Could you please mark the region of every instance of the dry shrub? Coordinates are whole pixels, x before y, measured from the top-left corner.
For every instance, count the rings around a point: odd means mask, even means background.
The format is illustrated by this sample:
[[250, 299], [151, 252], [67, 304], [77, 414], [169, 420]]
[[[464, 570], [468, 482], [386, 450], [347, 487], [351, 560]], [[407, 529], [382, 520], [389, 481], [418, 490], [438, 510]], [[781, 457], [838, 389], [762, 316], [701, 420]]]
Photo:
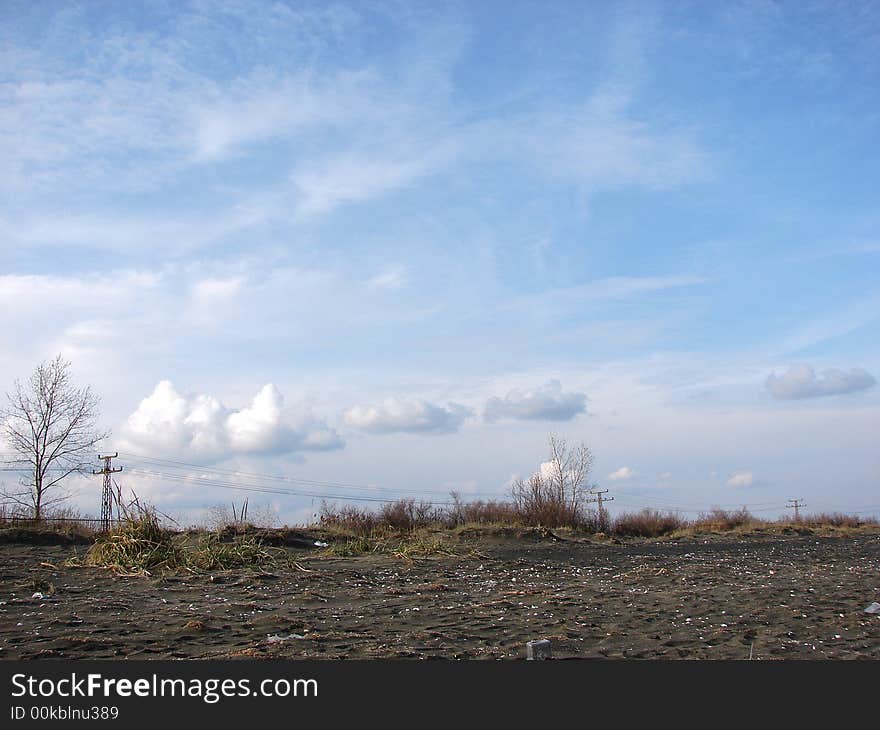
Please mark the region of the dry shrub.
[[322, 503], [319, 519], [319, 523], [322, 528], [329, 528], [359, 536], [368, 536], [376, 532], [381, 523], [379, 515], [370, 509], [357, 507], [350, 505], [344, 505], [338, 508], [334, 505]]
[[358, 536], [370, 536], [382, 533], [395, 532], [402, 533], [411, 532], [420, 528], [445, 525], [448, 521], [448, 513], [441, 508], [424, 501], [418, 502], [412, 499], [403, 499], [384, 504], [376, 510], [346, 505], [339, 508], [322, 503], [319, 521], [321, 527], [332, 528]]
[[858, 515], [835, 512], [833, 513], [821, 513], [813, 514], [801, 517], [799, 524], [811, 527], [817, 527], [830, 526], [835, 527], [858, 528], [864, 526], [878, 526], [878, 519], [871, 517], [861, 517]]
[[347, 505], [340, 507], [322, 504], [319, 521], [320, 528], [336, 530], [349, 536], [372, 537], [411, 533], [424, 528], [451, 528], [471, 524], [515, 526], [537, 526], [551, 528], [567, 526], [601, 531], [607, 520], [607, 514], [601, 516], [594, 511], [583, 509], [580, 504], [571, 504], [554, 498], [553, 494], [532, 496], [515, 502], [489, 500], [485, 501], [464, 502], [453, 492], [451, 505], [446, 508], [406, 498], [385, 504], [377, 509]]
[[750, 526], [756, 526], [761, 522], [750, 514], [746, 508], [729, 511], [719, 508], [714, 508], [706, 513], [701, 513], [697, 519], [690, 524], [691, 529], [713, 531], [725, 531]]
[[458, 495], [453, 493], [453, 504], [446, 517], [446, 526], [453, 527], [469, 524], [517, 525], [522, 523], [521, 516], [513, 503], [493, 500], [485, 501], [462, 502]]
[[650, 509], [644, 509], [636, 513], [623, 513], [615, 518], [612, 525], [612, 532], [616, 535], [624, 537], [641, 537], [646, 538], [657, 537], [670, 534], [687, 526], [687, 522], [674, 513]]
[[[363, 542], [340, 543], [340, 549], [347, 554], [373, 551], [376, 541], [414, 532], [420, 528], [447, 529], [467, 525], [492, 525], [508, 527], [574, 528], [586, 532], [612, 534], [622, 537], [648, 538], [665, 536], [673, 533], [742, 531], [767, 527], [774, 524], [791, 524], [785, 519], [773, 522], [756, 518], [745, 508], [734, 510], [715, 508], [700, 514], [696, 520], [688, 520], [673, 512], [648, 509], [611, 518], [606, 510], [585, 509], [582, 499], [572, 499], [571, 489], [561, 490], [549, 479], [534, 477], [527, 482], [515, 483], [512, 501], [464, 501], [453, 492], [451, 504], [446, 508], [412, 500], [399, 500], [375, 509], [346, 505], [339, 508], [322, 505], [320, 527], [338, 530], [345, 538], [356, 537], [366, 538]], [[877, 519], [837, 513], [802, 516], [799, 525], [807, 527], [845, 527], [880, 526]]]
[[550, 452], [548, 461], [543, 464], [541, 469], [526, 480], [516, 479], [511, 488], [515, 508], [522, 522], [527, 525], [551, 528], [558, 527], [581, 527], [587, 523], [587, 514], [583, 511], [584, 500], [590, 494], [589, 477], [592, 469], [593, 454], [585, 444], [569, 446], [565, 440], [552, 435], [549, 440]]
[[579, 527], [585, 523], [585, 516], [578, 495], [561, 487], [552, 480], [544, 478], [541, 474], [535, 474], [527, 481], [519, 480], [514, 483], [512, 490], [515, 510], [522, 524], [549, 528], [562, 527]]
[[392, 529], [404, 532], [410, 532], [418, 528], [426, 527], [443, 523], [445, 519], [443, 509], [435, 507], [430, 503], [423, 501], [416, 504], [415, 499], [403, 499], [384, 504], [380, 509], [379, 518], [382, 524]]
[[541, 501], [521, 506], [519, 510], [520, 518], [523, 524], [531, 526], [537, 526], [550, 528], [565, 527], [580, 527], [585, 523], [584, 514], [578, 505], [572, 505], [552, 500]]

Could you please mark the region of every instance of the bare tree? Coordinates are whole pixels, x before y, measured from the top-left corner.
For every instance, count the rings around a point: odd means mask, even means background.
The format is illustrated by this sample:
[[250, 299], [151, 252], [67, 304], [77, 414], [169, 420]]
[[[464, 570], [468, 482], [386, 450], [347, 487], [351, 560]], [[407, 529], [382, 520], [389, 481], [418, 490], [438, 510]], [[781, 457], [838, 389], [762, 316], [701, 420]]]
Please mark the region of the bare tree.
[[548, 526], [571, 525], [579, 524], [583, 518], [583, 501], [592, 486], [588, 482], [593, 463], [593, 454], [584, 443], [570, 447], [564, 439], [551, 434], [549, 441], [550, 452], [548, 461], [527, 481], [519, 479], [512, 484], [512, 495], [519, 512], [528, 517], [530, 521]]
[[99, 400], [88, 387], [78, 388], [71, 381], [70, 364], [59, 355], [53, 360], [40, 364], [25, 385], [16, 380], [13, 393], [7, 393], [7, 406], [0, 410], [0, 425], [10, 447], [20, 457], [17, 461], [28, 469], [29, 475], [21, 479], [19, 491], [0, 493], [7, 500], [32, 510], [34, 520], [41, 520], [47, 508], [68, 498], [69, 494], [61, 489], [64, 479], [75, 473], [87, 471], [87, 461], [93, 460], [96, 444], [110, 434], [96, 430]]

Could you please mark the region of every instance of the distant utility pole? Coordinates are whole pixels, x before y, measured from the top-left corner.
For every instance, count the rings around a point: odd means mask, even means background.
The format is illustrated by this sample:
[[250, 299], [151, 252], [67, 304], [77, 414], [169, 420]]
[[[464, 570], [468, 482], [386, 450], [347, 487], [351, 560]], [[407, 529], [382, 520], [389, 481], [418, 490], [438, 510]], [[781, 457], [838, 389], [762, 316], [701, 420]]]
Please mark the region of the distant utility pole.
[[793, 499], [788, 500], [787, 508], [794, 508], [794, 520], [799, 523], [800, 519], [799, 508], [806, 506], [802, 498], [800, 499]]
[[112, 518], [112, 509], [113, 499], [112, 480], [111, 475], [122, 471], [122, 467], [116, 468], [112, 468], [112, 459], [118, 457], [118, 452], [112, 455], [98, 456], [98, 459], [104, 461], [104, 467], [99, 471], [93, 470], [93, 474], [100, 474], [104, 476], [102, 494], [101, 517], [101, 531], [109, 531]]
[[598, 503], [598, 511], [600, 519], [604, 522], [606, 513], [602, 503], [608, 501], [613, 501], [615, 497], [603, 497], [603, 495], [608, 493], [609, 490], [590, 490], [588, 494], [595, 495], [594, 498], [590, 498], [585, 500], [586, 503]]

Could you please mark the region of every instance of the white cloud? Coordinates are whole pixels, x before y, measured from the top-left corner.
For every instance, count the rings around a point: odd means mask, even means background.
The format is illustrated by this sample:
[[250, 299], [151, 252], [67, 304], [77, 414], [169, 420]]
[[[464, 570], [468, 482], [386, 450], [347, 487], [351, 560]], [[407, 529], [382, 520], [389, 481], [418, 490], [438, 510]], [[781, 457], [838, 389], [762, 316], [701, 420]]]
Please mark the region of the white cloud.
[[529, 390], [512, 389], [504, 398], [492, 397], [485, 404], [484, 419], [489, 422], [501, 419], [566, 421], [586, 411], [586, 395], [578, 392], [564, 392], [559, 380], [550, 380], [545, 385]]
[[402, 288], [407, 284], [409, 276], [406, 267], [400, 266], [393, 266], [371, 277], [367, 282], [367, 288], [372, 291], [393, 290], [398, 290]]
[[324, 423], [307, 414], [295, 418], [285, 410], [283, 396], [273, 384], [267, 384], [258, 392], [249, 406], [238, 410], [227, 408], [215, 397], [203, 394], [188, 396], [179, 394], [170, 381], [163, 380], [129, 417], [123, 428], [122, 439], [123, 450], [150, 455], [183, 455], [209, 461], [214, 461], [246, 454], [290, 453], [308, 450], [326, 450], [340, 448], [345, 444], [338, 435]]
[[292, 177], [298, 200], [296, 208], [298, 215], [305, 216], [324, 214], [343, 204], [364, 201], [413, 183], [428, 170], [427, 160], [422, 156], [405, 159], [373, 158], [362, 156], [353, 156], [330, 161], [322, 160], [310, 168], [297, 171]]
[[854, 368], [847, 372], [836, 369], [826, 369], [818, 376], [811, 366], [804, 364], [792, 365], [785, 373], [777, 376], [775, 372], [768, 376], [766, 383], [767, 390], [777, 399], [799, 399], [850, 393], [868, 389], [876, 384], [875, 378], [864, 369]]
[[354, 428], [373, 433], [392, 433], [399, 432], [422, 433], [445, 433], [457, 431], [463, 422], [472, 413], [468, 408], [454, 403], [449, 403], [445, 406], [438, 406], [422, 400], [409, 400], [390, 398], [378, 406], [356, 406], [345, 412], [344, 417], [346, 424]]
[[618, 469], [610, 474], [609, 473], [608, 479], [615, 481], [620, 481], [630, 479], [634, 475], [634, 471], [630, 468], [626, 466], [623, 466]]
[[754, 483], [754, 477], [752, 472], [743, 471], [745, 472], [738, 472], [732, 475], [726, 482], [726, 486], [733, 488], [746, 487], [751, 487]]

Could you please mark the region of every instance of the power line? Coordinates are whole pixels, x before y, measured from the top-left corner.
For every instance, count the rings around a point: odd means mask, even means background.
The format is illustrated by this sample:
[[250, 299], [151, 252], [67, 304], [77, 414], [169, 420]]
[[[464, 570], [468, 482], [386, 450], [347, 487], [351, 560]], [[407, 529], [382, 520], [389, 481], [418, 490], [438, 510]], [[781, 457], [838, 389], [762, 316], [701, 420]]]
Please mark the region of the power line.
[[[400, 496], [395, 498], [371, 497], [287, 489], [276, 487], [243, 484], [202, 477], [190, 477], [174, 474], [170, 474], [133, 468], [128, 470], [128, 473], [146, 477], [186, 484], [190, 484], [257, 493], [274, 494], [286, 496], [300, 496], [334, 500], [340, 500], [379, 503], [391, 503], [399, 500]], [[439, 506], [452, 506], [453, 502], [431, 502]]]
[[[341, 481], [320, 480], [244, 471], [126, 452], [120, 452], [122, 456], [135, 461], [136, 465], [128, 473], [149, 479], [248, 492], [347, 501], [384, 504], [397, 501], [402, 498], [437, 495], [449, 495], [450, 491], [405, 489]], [[679, 501], [668, 497], [616, 491], [621, 503], [628, 507], [644, 507], [645, 502], [653, 503], [650, 507], [676, 513], [698, 513], [707, 511], [706, 506]], [[799, 519], [799, 508], [805, 506], [802, 500], [790, 500], [786, 506], [775, 502], [714, 504], [710, 509], [727, 507], [747, 509], [752, 512], [769, 512], [791, 508], [795, 509], [795, 518]], [[587, 503], [597, 502], [600, 511], [604, 509], [603, 502], [612, 501], [615, 497], [602, 497], [609, 490], [591, 490], [595, 497]], [[504, 494], [475, 492], [465, 496], [472, 498], [501, 499]], [[17, 466], [0, 466], [0, 472], [21, 473], [29, 471], [31, 467]], [[838, 507], [858, 513], [879, 511], [880, 506], [864, 506], [857, 509]], [[178, 471], [199, 470], [200, 474], [167, 473], [169, 469]], [[0, 462], [4, 464], [27, 463], [23, 458]], [[453, 506], [453, 501], [431, 502], [439, 506]], [[370, 494], [350, 494], [351, 490]], [[284, 483], [298, 488], [282, 487]], [[105, 474], [103, 470], [94, 473]]]
[[[157, 465], [161, 468], [183, 468], [196, 469], [209, 474], [216, 474], [224, 476], [232, 476], [250, 481], [267, 481], [280, 482], [311, 487], [323, 487], [358, 491], [383, 492], [399, 495], [405, 493], [417, 495], [424, 495], [435, 494], [448, 496], [451, 491], [404, 489], [406, 488], [393, 488], [345, 482], [307, 479], [282, 475], [275, 475], [220, 468], [186, 462], [120, 452], [124, 456], [133, 457], [135, 461], [143, 462], [149, 467]], [[485, 493], [471, 493], [471, 496], [482, 496], [489, 497], [498, 496]]]
[[[694, 511], [705, 510], [707, 506], [683, 502], [665, 497], [658, 497], [615, 490], [615, 494], [643, 501], [649, 501], [659, 502], [663, 504], [673, 504], [686, 510]], [[745, 505], [741, 502], [735, 503], [713, 503], [713, 507], [720, 507], [737, 508]], [[767, 506], [776, 506], [780, 503], [774, 502], [764, 502], [760, 503], [752, 503], [752, 506], [758, 507]]]

